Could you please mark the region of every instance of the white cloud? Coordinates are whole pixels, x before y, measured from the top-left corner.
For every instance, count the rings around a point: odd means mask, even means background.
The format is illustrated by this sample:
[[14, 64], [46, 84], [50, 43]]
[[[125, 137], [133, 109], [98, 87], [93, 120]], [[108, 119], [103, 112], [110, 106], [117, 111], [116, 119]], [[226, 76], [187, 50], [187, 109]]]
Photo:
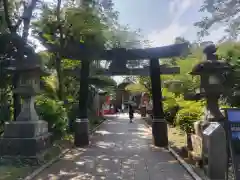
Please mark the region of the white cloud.
[[225, 30], [225, 29], [224, 25], [223, 27], [218, 28], [211, 31], [210, 30], [210, 35], [203, 38], [202, 41], [211, 41], [215, 43], [219, 43], [217, 42], [220, 41], [226, 33], [224, 30]]
[[[175, 38], [187, 33], [190, 28], [194, 28], [190, 26], [185, 26], [181, 25], [176, 22], [177, 23], [172, 23], [171, 25], [164, 29], [159, 31], [155, 31], [148, 35], [147, 39], [148, 38], [151, 44], [149, 44], [153, 47], [163, 46], [173, 44], [175, 40]], [[202, 43], [204, 41], [212, 41], [213, 43], [217, 43], [222, 39], [225, 34], [226, 36], [225, 27], [219, 27], [221, 28], [214, 29], [211, 31], [209, 36], [206, 36], [201, 39]]]
[[169, 10], [172, 20], [170, 25], [166, 28], [162, 30], [156, 30], [149, 34], [147, 38], [150, 42], [152, 47], [153, 46], [159, 46], [168, 45], [174, 43], [174, 41], [176, 37], [180, 36], [186, 32], [190, 26], [182, 25], [179, 21], [182, 15], [193, 5], [194, 1], [190, 0], [171, 0], [169, 4]]
[[171, 0], [169, 4], [169, 11], [172, 17], [173, 17], [173, 21], [175, 21], [175, 22], [179, 20], [181, 16], [185, 13], [187, 9], [191, 7], [192, 4], [193, 6], [194, 1], [190, 0]]
[[168, 45], [174, 43], [175, 38], [182, 35], [183, 34], [187, 31], [188, 27], [189, 26], [184, 26], [177, 23], [173, 23], [165, 29], [158, 31], [154, 31], [150, 34], [149, 34], [147, 38], [150, 42], [150, 45], [153, 47]]

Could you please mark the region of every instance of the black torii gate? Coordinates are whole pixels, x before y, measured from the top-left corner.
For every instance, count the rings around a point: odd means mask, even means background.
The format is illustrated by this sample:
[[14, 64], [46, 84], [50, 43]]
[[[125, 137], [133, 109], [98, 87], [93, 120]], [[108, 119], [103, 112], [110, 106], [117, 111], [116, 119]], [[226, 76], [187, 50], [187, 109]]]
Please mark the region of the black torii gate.
[[[115, 70], [119, 69], [119, 72], [112, 73], [115, 75], [126, 75], [126, 64], [127, 60], [150, 60], [150, 64], [149, 71], [146, 75], [150, 75], [152, 88], [153, 108], [153, 113], [152, 132], [154, 145], [161, 147], [164, 147], [168, 145], [167, 124], [164, 119], [164, 115], [162, 102], [161, 83], [161, 77], [160, 79], [161, 70], [159, 62], [159, 58], [169, 58], [179, 56], [188, 50], [188, 43], [177, 44], [166, 46], [153, 48], [137, 49], [130, 49], [118, 48], [110, 50], [99, 51], [92, 48], [87, 48], [81, 44], [77, 43], [70, 45], [61, 52], [63, 58], [74, 59], [80, 59], [81, 61], [80, 82], [81, 84], [79, 92], [79, 115], [75, 123], [75, 145], [78, 146], [88, 145], [89, 143], [88, 124], [87, 107], [88, 82], [90, 63], [91, 60], [112, 60], [111, 66], [115, 66]], [[136, 69], [135, 75], [139, 73], [139, 69]], [[105, 73], [109, 75], [109, 71]], [[131, 75], [128, 72], [127, 75]], [[54, 48], [51, 49], [54, 51]]]

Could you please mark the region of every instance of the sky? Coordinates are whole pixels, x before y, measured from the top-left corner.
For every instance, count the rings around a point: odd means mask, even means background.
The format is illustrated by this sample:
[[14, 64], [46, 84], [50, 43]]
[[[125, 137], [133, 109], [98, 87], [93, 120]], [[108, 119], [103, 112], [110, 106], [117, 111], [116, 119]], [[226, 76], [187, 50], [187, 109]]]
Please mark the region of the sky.
[[[204, 0], [113, 0], [115, 5], [115, 9], [119, 12], [119, 22], [122, 24], [128, 24], [132, 30], [137, 29], [141, 29], [145, 39], [149, 40], [152, 47], [155, 47], [167, 45], [174, 43], [175, 38], [180, 36], [192, 42], [197, 40], [197, 34], [198, 30], [193, 24], [198, 21], [208, 14], [198, 11], [201, 6]], [[209, 36], [203, 38], [202, 41], [211, 41], [216, 43], [223, 37], [224, 33], [224, 27], [220, 28], [219, 27], [216, 29], [211, 29]], [[119, 83], [124, 79], [121, 77], [113, 77]]]
[[[133, 29], [141, 29], [144, 36], [151, 42], [151, 46], [157, 46], [168, 45], [173, 43], [176, 37], [181, 36], [188, 40], [193, 41], [197, 40], [197, 33], [198, 29], [192, 25], [199, 20], [207, 14], [198, 11], [202, 4], [203, 0], [113, 0], [115, 5], [115, 9], [119, 12], [119, 20], [121, 24], [127, 24]], [[219, 27], [216, 29], [212, 29], [210, 36], [204, 38], [203, 41], [211, 41], [215, 42], [219, 41], [222, 37], [224, 33], [224, 29]]]

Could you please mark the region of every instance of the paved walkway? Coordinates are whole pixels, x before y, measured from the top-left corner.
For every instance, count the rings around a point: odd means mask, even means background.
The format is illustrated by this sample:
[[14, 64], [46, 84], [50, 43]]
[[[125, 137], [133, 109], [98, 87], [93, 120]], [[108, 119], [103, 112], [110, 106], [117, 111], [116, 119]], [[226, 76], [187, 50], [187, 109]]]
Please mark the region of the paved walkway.
[[106, 121], [94, 135], [92, 138], [91, 146], [83, 149], [74, 149], [63, 157], [60, 161], [57, 162], [37, 176], [34, 180], [122, 180], [193, 180], [190, 176], [174, 158], [168, 151], [158, 148], [152, 147], [151, 137], [150, 133], [143, 123], [142, 120], [138, 119], [133, 123], [129, 124], [127, 116], [122, 115], [115, 119]]

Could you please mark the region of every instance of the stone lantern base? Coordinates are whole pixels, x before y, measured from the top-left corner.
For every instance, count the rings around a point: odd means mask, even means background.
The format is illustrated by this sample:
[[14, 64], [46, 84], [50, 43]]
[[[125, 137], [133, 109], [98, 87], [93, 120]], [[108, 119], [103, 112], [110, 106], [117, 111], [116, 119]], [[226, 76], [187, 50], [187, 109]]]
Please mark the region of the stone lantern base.
[[50, 140], [51, 135], [48, 131], [48, 123], [44, 121], [39, 120], [37, 121], [17, 121], [9, 122], [5, 123], [4, 131], [4, 135], [0, 139], [0, 156], [5, 157], [17, 157], [15, 156], [21, 157], [34, 158], [38, 157], [41, 153], [43, 151], [49, 147], [51, 143], [51, 138]]

